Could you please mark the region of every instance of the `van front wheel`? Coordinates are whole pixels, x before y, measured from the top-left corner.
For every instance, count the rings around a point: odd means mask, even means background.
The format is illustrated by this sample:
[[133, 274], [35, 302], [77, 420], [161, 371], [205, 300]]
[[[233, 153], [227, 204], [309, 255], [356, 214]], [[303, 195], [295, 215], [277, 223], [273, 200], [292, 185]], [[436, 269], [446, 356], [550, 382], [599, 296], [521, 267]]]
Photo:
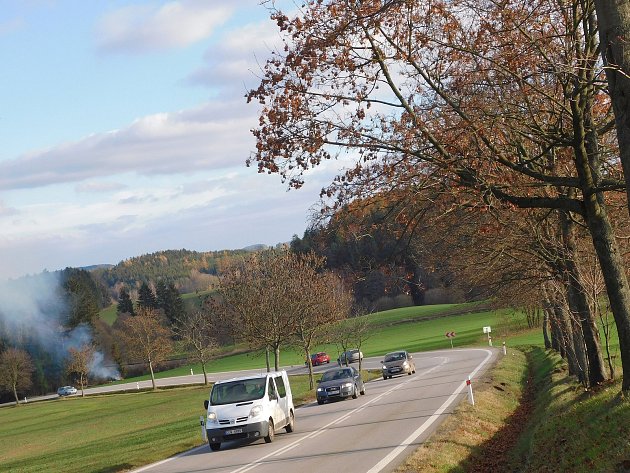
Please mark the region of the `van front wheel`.
[[288, 433], [292, 433], [294, 430], [294, 416], [293, 412], [290, 412], [289, 418], [289, 422], [285, 427], [285, 431]]
[[268, 435], [264, 437], [265, 443], [269, 443], [273, 442], [275, 436], [274, 425], [272, 420], [270, 418], [268, 426]]

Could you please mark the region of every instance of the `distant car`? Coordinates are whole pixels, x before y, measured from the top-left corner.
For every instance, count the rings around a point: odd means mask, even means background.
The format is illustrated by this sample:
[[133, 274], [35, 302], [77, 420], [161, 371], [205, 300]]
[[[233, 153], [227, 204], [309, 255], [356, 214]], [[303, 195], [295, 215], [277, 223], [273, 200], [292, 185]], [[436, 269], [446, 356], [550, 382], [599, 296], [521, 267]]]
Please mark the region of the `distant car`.
[[346, 351], [341, 354], [337, 361], [339, 365], [350, 363], [358, 362], [363, 359], [363, 354], [360, 350], [356, 349], [352, 349], [347, 351]]
[[392, 378], [393, 375], [406, 374], [410, 375], [416, 372], [415, 363], [411, 354], [403, 350], [394, 352], [388, 353], [386, 354], [382, 363], [382, 371], [383, 379]]
[[[323, 352], [317, 352], [319, 353], [311, 354], [311, 362], [312, 366], [317, 366], [326, 363], [330, 363], [330, 357], [327, 353]], [[307, 364], [307, 362], [304, 363]]]
[[327, 401], [343, 399], [350, 397], [356, 399], [358, 394], [365, 395], [365, 386], [362, 378], [358, 370], [353, 367], [343, 367], [331, 369], [326, 371], [318, 382], [318, 386], [316, 392], [317, 401], [320, 405]]
[[58, 396], [64, 396], [76, 394], [77, 393], [77, 389], [75, 387], [71, 386], [62, 386], [64, 387], [60, 387], [57, 391]]

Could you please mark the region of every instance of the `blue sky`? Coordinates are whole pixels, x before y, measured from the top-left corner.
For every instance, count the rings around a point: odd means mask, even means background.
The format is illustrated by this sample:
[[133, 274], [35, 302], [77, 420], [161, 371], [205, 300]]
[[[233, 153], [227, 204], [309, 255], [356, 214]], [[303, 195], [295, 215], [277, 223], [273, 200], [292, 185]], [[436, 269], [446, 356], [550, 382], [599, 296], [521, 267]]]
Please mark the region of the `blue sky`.
[[131, 257], [160, 250], [185, 248], [198, 251], [235, 249], [257, 243], [272, 244], [290, 240], [292, 234], [302, 235], [321, 188], [330, 181], [335, 164], [312, 173], [304, 189], [289, 192], [277, 176], [260, 175], [244, 164], [255, 144], [249, 129], [256, 125], [257, 105], [247, 104], [243, 96], [248, 88], [256, 87], [258, 66], [280, 40], [274, 24], [257, 0], [106, 1], [0, 0], [0, 143], [0, 279], [67, 267], [116, 262]]

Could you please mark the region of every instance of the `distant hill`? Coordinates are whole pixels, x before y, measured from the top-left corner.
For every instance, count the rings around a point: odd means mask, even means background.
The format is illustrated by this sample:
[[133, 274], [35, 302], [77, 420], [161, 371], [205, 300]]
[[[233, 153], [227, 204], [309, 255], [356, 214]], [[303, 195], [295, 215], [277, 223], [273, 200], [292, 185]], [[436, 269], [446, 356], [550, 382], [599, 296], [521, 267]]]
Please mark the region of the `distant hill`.
[[179, 250], [166, 250], [127, 259], [115, 265], [96, 265], [91, 272], [94, 277], [110, 289], [112, 297], [116, 299], [119, 287], [124, 286], [132, 290], [139, 287], [143, 282], [153, 284], [161, 280], [168, 283], [174, 283], [179, 290], [183, 293], [207, 290], [216, 282], [217, 274], [223, 266], [236, 256], [267, 248], [266, 244], [250, 245], [245, 249], [202, 252], [183, 249]]

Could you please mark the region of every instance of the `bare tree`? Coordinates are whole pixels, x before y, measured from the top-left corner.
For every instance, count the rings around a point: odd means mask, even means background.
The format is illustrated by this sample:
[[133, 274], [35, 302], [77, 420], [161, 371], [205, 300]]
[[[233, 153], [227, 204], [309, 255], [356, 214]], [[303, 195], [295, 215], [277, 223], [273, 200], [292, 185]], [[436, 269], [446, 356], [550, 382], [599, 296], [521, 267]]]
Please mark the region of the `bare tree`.
[[[358, 349], [360, 353], [363, 344], [371, 335], [369, 328], [369, 321], [367, 316], [359, 316], [345, 319], [338, 324], [337, 327], [336, 341], [341, 347], [343, 352], [346, 352], [350, 347]], [[361, 370], [362, 364], [361, 356], [359, 356], [359, 371]], [[345, 364], [348, 365], [348, 358], [346, 355], [345, 360]]]
[[140, 308], [135, 317], [128, 318], [122, 322], [119, 334], [129, 357], [136, 360], [141, 360], [148, 365], [150, 371], [153, 389], [157, 389], [155, 381], [154, 369], [154, 365], [164, 360], [172, 350], [172, 341], [171, 339], [172, 331], [163, 324], [157, 311], [146, 308]]
[[29, 389], [32, 384], [32, 373], [34, 369], [31, 359], [28, 353], [21, 349], [13, 348], [9, 348], [0, 355], [0, 387], [4, 390], [13, 392], [14, 397], [16, 402], [16, 406], [19, 406], [18, 391], [24, 391]]
[[277, 371], [280, 365], [280, 347], [290, 342], [295, 330], [295, 320], [291, 308], [295, 303], [296, 295], [294, 273], [294, 261], [288, 250], [267, 250], [249, 255], [227, 267], [222, 275], [217, 299], [220, 303], [219, 308], [223, 313], [224, 320], [232, 326], [233, 333], [246, 341], [252, 349], [271, 349], [274, 354], [274, 366]]
[[82, 397], [85, 396], [84, 390], [88, 383], [88, 376], [90, 369], [90, 365], [93, 359], [94, 353], [94, 348], [90, 345], [86, 344], [77, 349], [73, 348], [69, 348], [69, 357], [66, 366], [66, 372], [71, 376], [76, 376], [81, 390]]
[[345, 318], [349, 314], [352, 304], [352, 295], [345, 289], [341, 280], [338, 276], [328, 272], [323, 272], [324, 259], [311, 253], [303, 256], [292, 254], [292, 273], [294, 277], [294, 303], [286, 309], [291, 312], [295, 319], [295, 340], [305, 354], [309, 371], [309, 378], [310, 388], [313, 389], [314, 383], [310, 354], [313, 344], [323, 340], [330, 331], [332, 322]]
[[206, 314], [201, 311], [195, 311], [190, 313], [186, 313], [179, 319], [177, 324], [174, 328], [174, 332], [180, 337], [191, 354], [191, 358], [201, 364], [204, 377], [204, 384], [208, 384], [206, 365], [210, 359], [212, 354], [216, 349], [218, 345], [215, 335], [215, 328], [213, 320]]

